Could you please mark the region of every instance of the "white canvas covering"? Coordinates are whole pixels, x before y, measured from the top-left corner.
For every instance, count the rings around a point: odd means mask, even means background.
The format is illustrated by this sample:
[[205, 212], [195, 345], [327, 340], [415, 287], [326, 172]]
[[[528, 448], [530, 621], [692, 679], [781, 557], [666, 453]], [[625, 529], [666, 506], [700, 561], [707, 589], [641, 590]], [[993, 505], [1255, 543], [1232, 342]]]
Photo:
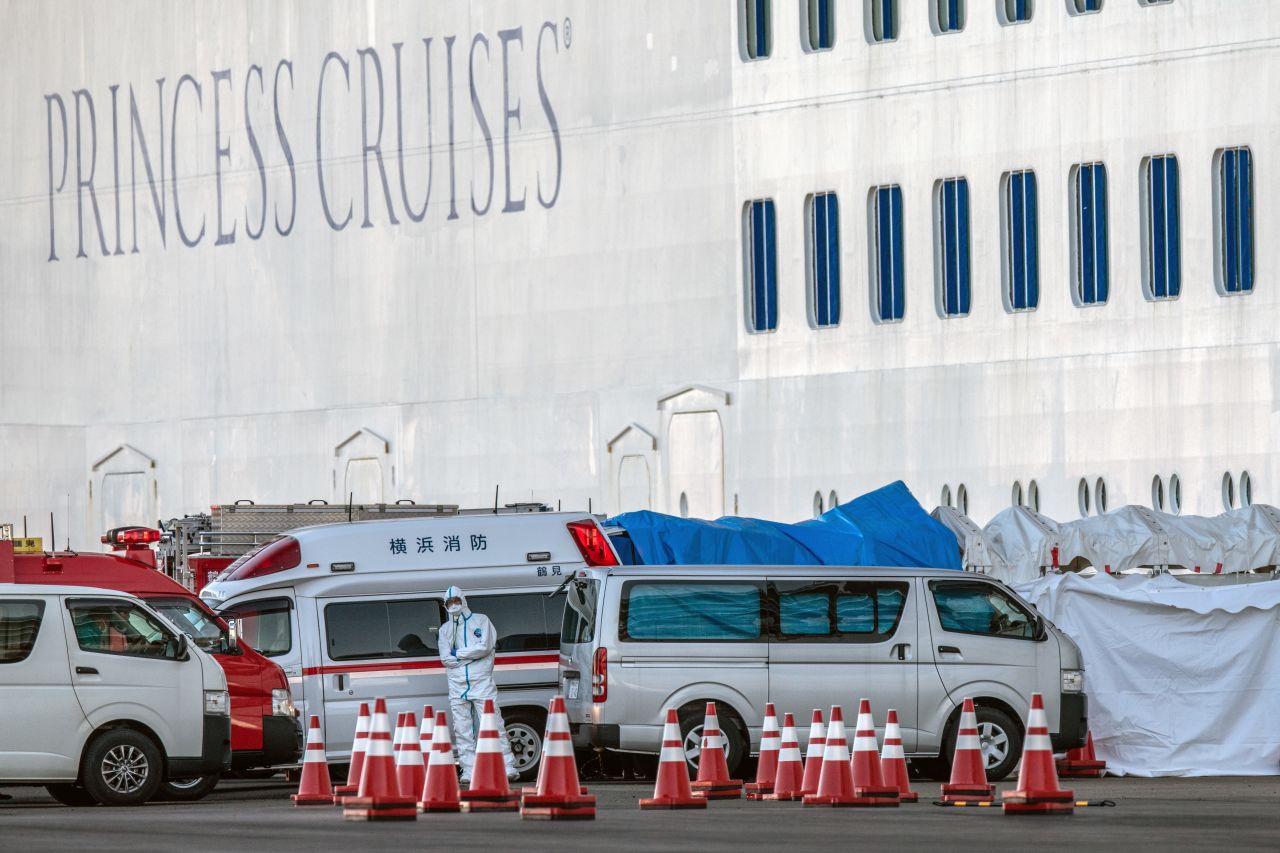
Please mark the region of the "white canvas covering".
[[991, 575], [1006, 580], [1011, 576], [1008, 565], [988, 540], [985, 531], [969, 518], [954, 507], [946, 506], [937, 506], [931, 515], [955, 534], [962, 554], [963, 569]]
[[1110, 578], [1102, 574], [1088, 578], [1064, 572], [1019, 585], [1015, 589], [1080, 645], [1085, 661], [1090, 724], [1098, 756], [1108, 762], [1108, 772], [1141, 776], [1280, 775], [1280, 726], [1276, 725], [1275, 709], [1280, 707], [1280, 580], [1242, 585], [1207, 587], [1191, 585], [1170, 576]]
[[1107, 513], [1061, 524], [1021, 506], [1008, 509], [995, 516], [984, 528], [986, 542], [997, 552], [992, 558], [1009, 566], [1003, 580], [1025, 582], [1040, 576], [1042, 568], [1054, 566], [1052, 549], [1057, 546], [1059, 567], [1092, 565], [1101, 572], [1121, 572], [1144, 566], [1183, 568], [1208, 574], [1241, 572], [1275, 565], [1280, 557], [1280, 511], [1269, 505], [1254, 505], [1212, 517], [1177, 516], [1138, 506], [1126, 506]]

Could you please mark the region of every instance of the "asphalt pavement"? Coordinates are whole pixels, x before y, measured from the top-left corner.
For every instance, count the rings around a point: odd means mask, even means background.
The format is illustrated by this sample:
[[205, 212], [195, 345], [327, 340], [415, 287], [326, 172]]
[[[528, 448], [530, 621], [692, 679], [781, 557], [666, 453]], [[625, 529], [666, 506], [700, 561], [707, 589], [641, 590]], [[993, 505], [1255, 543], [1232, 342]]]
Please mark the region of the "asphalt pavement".
[[790, 851], [833, 849], [976, 851], [1009, 850], [1109, 850], [1280, 849], [1280, 777], [1198, 779], [1132, 779], [1072, 780], [1077, 799], [1113, 799], [1115, 808], [1079, 808], [1072, 817], [1006, 817], [998, 809], [944, 808], [930, 804], [938, 783], [914, 783], [922, 802], [890, 809], [803, 808], [797, 803], [717, 801], [704, 811], [641, 812], [635, 801], [653, 791], [650, 783], [599, 783], [589, 786], [598, 799], [597, 819], [579, 822], [522, 821], [518, 814], [422, 815], [415, 823], [345, 823], [339, 808], [294, 808], [287, 797], [295, 788], [281, 781], [222, 783], [206, 800], [192, 804], [155, 803], [139, 808], [69, 808], [57, 804], [36, 788], [4, 788], [15, 799], [0, 802], [0, 850], [22, 853], [75, 850], [133, 853], [188, 850], [285, 851], [386, 851], [440, 849], [455, 851], [596, 851], [608, 847], [629, 851]]

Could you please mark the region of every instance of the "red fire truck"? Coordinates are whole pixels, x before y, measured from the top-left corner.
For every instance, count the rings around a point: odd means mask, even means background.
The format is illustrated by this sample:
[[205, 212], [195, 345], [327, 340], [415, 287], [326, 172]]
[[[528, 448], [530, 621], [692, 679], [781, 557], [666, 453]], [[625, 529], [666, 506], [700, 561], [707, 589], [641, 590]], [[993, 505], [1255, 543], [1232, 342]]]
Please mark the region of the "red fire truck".
[[[110, 553], [43, 552], [40, 540], [0, 540], [0, 582], [36, 583], [98, 587], [124, 591], [141, 598], [190, 636], [193, 642], [214, 656], [226, 673], [231, 702], [233, 770], [245, 770], [297, 763], [302, 749], [302, 735], [282, 668], [238, 640], [225, 622], [213, 613], [193, 592], [157, 569], [152, 545], [162, 537], [159, 530], [133, 527], [110, 530], [101, 540], [114, 550]], [[203, 797], [218, 783], [217, 775], [165, 782], [159, 796], [170, 799], [193, 800]]]

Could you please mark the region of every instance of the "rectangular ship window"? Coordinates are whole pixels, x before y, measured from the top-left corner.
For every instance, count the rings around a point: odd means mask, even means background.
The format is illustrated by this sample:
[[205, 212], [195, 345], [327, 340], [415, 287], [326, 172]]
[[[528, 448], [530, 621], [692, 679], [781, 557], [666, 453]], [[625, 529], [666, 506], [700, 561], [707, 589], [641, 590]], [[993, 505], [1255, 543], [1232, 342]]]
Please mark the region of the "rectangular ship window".
[[806, 7], [806, 35], [808, 50], [813, 51], [827, 50], [834, 46], [834, 0], [807, 0]]
[[1004, 191], [1004, 202], [1002, 211], [1004, 252], [1003, 257], [1006, 309], [1012, 311], [1033, 310], [1038, 307], [1038, 246], [1037, 189], [1035, 172], [1028, 170], [1007, 172], [1003, 177]]
[[966, 8], [964, 0], [933, 0], [933, 21], [936, 33], [943, 34], [959, 32], [964, 29]]
[[898, 0], [864, 0], [868, 40], [873, 43], [890, 42], [896, 40], [898, 33]]
[[871, 232], [870, 258], [871, 262], [871, 277], [874, 290], [875, 318], [880, 322], [897, 322], [903, 319], [905, 307], [902, 191], [899, 185], [887, 185], [872, 189], [870, 204]]
[[1070, 0], [1068, 7], [1069, 12], [1073, 15], [1080, 15], [1094, 13], [1100, 11], [1103, 4], [1103, 0]]
[[770, 0], [739, 0], [739, 17], [746, 57], [751, 60], [766, 58], [771, 54], [771, 15]]
[[809, 262], [808, 270], [811, 322], [815, 328], [836, 327], [840, 321], [840, 250], [838, 201], [834, 191], [810, 195], [807, 205], [807, 222]]
[[1179, 173], [1177, 157], [1171, 154], [1147, 157], [1143, 165], [1143, 198], [1144, 282], [1147, 297], [1151, 299], [1170, 299], [1178, 297], [1180, 290], [1180, 228]]
[[1109, 272], [1107, 230], [1107, 180], [1105, 167], [1102, 163], [1079, 164], [1072, 169], [1073, 270], [1076, 302], [1081, 305], [1104, 304], [1108, 300]]
[[1220, 150], [1216, 156], [1215, 184], [1216, 232], [1215, 250], [1219, 291], [1225, 295], [1251, 292], [1254, 284], [1253, 175], [1251, 151], [1244, 146]]
[[1002, 0], [999, 6], [1000, 22], [1004, 25], [1009, 25], [1028, 22], [1031, 20], [1034, 10], [1034, 0]]
[[959, 317], [969, 314], [971, 298], [970, 271], [970, 216], [968, 184], [966, 178], [949, 178], [937, 182], [934, 195], [935, 213], [934, 220], [935, 228], [938, 301], [943, 317]]
[[777, 295], [776, 220], [775, 205], [773, 199], [761, 199], [747, 202], [744, 212], [745, 275], [748, 326], [753, 333], [769, 332], [777, 329]]

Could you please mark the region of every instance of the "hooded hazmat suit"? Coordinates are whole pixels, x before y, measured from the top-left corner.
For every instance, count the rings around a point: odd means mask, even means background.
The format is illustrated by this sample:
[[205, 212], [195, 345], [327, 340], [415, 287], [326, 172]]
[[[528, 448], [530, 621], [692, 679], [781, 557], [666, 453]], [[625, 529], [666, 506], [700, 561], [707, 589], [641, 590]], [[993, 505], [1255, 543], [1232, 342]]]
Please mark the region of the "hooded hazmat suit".
[[454, 747], [458, 754], [464, 781], [471, 778], [475, 760], [476, 739], [485, 698], [495, 699], [496, 721], [507, 774], [510, 779], [517, 773], [500, 710], [496, 707], [497, 691], [493, 676], [495, 658], [496, 632], [492, 623], [485, 615], [470, 611], [460, 587], [450, 586], [445, 594], [446, 601], [457, 596], [462, 602], [461, 612], [449, 614], [439, 629], [438, 646], [440, 657], [445, 666], [449, 688]]

